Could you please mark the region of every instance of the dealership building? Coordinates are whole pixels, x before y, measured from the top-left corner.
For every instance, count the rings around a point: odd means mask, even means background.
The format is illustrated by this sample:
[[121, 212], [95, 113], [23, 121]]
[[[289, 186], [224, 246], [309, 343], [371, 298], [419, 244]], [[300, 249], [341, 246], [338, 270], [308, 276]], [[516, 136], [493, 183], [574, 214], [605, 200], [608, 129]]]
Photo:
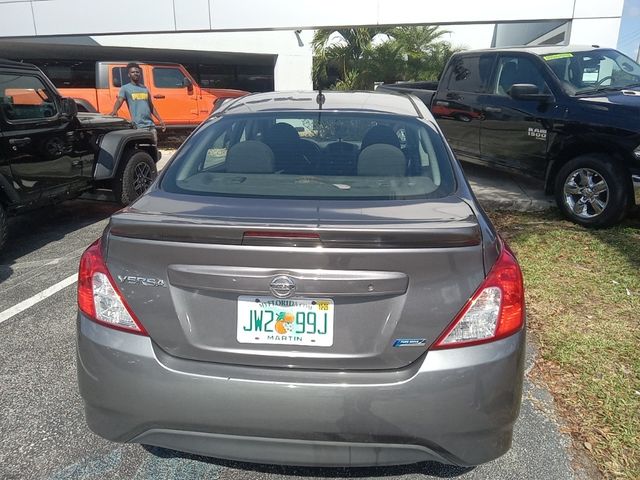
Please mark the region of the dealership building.
[[0, 57], [33, 62], [41, 65], [57, 86], [88, 86], [95, 78], [95, 62], [99, 60], [125, 60], [174, 62], [184, 64], [202, 86], [236, 88], [251, 91], [311, 89], [312, 41], [314, 29], [350, 26], [439, 25], [449, 32], [445, 38], [454, 45], [466, 48], [484, 48], [493, 46], [586, 44], [613, 47], [618, 45], [625, 0], [537, 0], [533, 2], [518, 2], [510, 0], [448, 0], [444, 2], [408, 0], [241, 0], [23, 0], [0, 0]]

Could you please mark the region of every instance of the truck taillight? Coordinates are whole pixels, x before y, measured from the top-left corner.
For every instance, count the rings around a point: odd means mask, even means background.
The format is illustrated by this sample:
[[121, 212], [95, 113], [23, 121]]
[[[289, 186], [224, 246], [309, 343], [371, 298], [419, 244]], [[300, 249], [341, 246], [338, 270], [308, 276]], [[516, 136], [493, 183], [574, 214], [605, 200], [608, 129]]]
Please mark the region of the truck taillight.
[[78, 307], [83, 314], [93, 321], [112, 328], [142, 335], [148, 335], [118, 289], [107, 268], [101, 253], [101, 242], [99, 238], [84, 252], [80, 260], [78, 280]]
[[525, 316], [524, 289], [522, 274], [516, 258], [504, 243], [498, 258], [486, 278], [454, 320], [433, 345], [430, 349], [443, 349], [474, 345], [493, 341], [504, 338], [517, 332], [523, 327]]

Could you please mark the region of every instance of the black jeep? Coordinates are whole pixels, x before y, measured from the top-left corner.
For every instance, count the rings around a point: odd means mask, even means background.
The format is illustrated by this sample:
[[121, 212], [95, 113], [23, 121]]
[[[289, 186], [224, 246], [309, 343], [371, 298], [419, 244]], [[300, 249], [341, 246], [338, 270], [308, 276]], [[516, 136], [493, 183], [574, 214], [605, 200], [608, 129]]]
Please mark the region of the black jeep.
[[78, 113], [73, 99], [62, 98], [47, 77], [33, 65], [0, 60], [0, 250], [7, 237], [7, 217], [42, 206], [77, 197], [85, 192], [99, 188], [111, 189], [119, 203], [126, 205], [142, 194], [157, 176], [156, 162], [160, 159], [152, 132], [136, 129], [124, 119], [89, 113]]

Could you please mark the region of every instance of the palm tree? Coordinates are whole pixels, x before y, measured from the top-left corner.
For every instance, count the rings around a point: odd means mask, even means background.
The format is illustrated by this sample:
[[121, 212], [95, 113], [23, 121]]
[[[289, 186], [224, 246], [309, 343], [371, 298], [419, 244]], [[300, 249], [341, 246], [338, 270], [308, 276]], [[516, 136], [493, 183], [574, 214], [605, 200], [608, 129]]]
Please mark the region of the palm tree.
[[[390, 83], [403, 79], [408, 80], [428, 80], [437, 78], [447, 60], [457, 50], [441, 38], [449, 32], [436, 26], [407, 26], [390, 28], [359, 28], [325, 29], [316, 31], [312, 43], [314, 55], [313, 72], [313, 80], [316, 87], [328, 88], [331, 84], [336, 89], [371, 89], [375, 80]], [[374, 46], [374, 37], [379, 34], [386, 34], [388, 39]]]
[[409, 27], [396, 27], [388, 33], [402, 46], [407, 59], [406, 61], [405, 80], [425, 80], [434, 79], [438, 76], [448, 59], [454, 51], [449, 42], [442, 40], [442, 36], [451, 32], [441, 29], [437, 26], [413, 26]]
[[361, 73], [355, 70], [349, 70], [344, 73], [343, 78], [337, 80], [334, 86], [336, 90], [357, 90], [362, 89], [361, 85], [363, 81], [362, 78], [363, 78]]
[[442, 42], [441, 37], [451, 31], [441, 30], [439, 26], [405, 26], [403, 27], [396, 27], [390, 30], [389, 34], [403, 45], [409, 51], [426, 53], [434, 43]]
[[[314, 55], [313, 78], [315, 86], [326, 86], [330, 69], [338, 70], [339, 77], [344, 83], [349, 76], [348, 83], [355, 88], [367, 88], [369, 83], [365, 76], [362, 63], [366, 53], [371, 52], [373, 38], [380, 33], [384, 33], [389, 29], [375, 28], [346, 28], [341, 29], [323, 29], [316, 31], [312, 43]], [[341, 37], [336, 43], [330, 43], [336, 36]]]
[[423, 67], [420, 73], [420, 77], [415, 77], [421, 80], [433, 80], [438, 79], [450, 57], [456, 52], [462, 50], [460, 47], [455, 48], [448, 42], [440, 42], [435, 44], [433, 49], [425, 57]]
[[385, 83], [393, 83], [405, 78], [405, 73], [407, 56], [403, 45], [395, 39], [391, 38], [389, 40], [378, 45], [366, 54], [365, 71], [365, 77], [372, 81], [382, 81]]

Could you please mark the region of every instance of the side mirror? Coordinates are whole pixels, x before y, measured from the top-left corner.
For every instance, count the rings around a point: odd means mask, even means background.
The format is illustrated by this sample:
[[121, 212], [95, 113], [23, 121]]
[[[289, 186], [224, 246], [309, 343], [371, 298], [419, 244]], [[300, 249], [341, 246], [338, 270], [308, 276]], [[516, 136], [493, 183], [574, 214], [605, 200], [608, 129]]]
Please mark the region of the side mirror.
[[68, 118], [72, 118], [76, 116], [78, 112], [78, 108], [76, 103], [74, 99], [66, 97], [61, 99], [61, 114]]
[[193, 85], [192, 81], [188, 78], [185, 77], [183, 80], [183, 87], [186, 87], [189, 94], [191, 94], [193, 91]]
[[546, 93], [540, 93], [538, 87], [532, 84], [515, 84], [509, 89], [508, 93], [513, 99], [520, 100], [527, 100], [534, 101], [545, 102], [549, 101], [553, 99], [553, 95]]

